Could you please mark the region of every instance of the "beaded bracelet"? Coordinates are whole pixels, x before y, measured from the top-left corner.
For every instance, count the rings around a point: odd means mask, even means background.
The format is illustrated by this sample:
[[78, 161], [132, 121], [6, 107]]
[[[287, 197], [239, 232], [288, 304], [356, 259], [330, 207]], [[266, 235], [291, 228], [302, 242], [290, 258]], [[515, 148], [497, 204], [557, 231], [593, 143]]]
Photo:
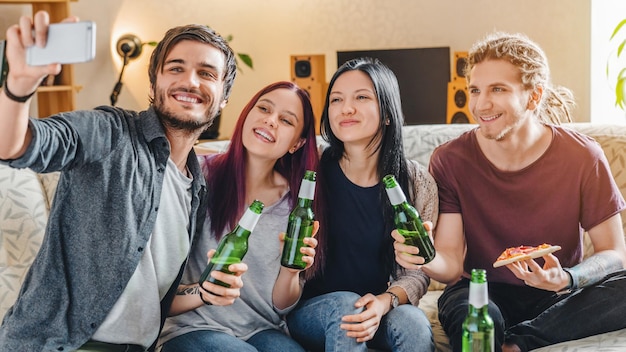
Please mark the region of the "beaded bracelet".
[[17, 96], [15, 95], [9, 90], [8, 85], [8, 80], [5, 80], [4, 85], [4, 91], [6, 96], [11, 100], [20, 103], [24, 103], [26, 102], [35, 94], [36, 90], [29, 94], [25, 96]]

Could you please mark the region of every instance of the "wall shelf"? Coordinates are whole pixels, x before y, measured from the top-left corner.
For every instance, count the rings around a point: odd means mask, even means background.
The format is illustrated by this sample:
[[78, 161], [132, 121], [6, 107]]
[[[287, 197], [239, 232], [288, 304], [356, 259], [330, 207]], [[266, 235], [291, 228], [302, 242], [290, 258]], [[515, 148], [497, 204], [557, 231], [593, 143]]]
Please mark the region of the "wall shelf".
[[[37, 109], [39, 117], [46, 117], [61, 112], [75, 110], [76, 101], [75, 94], [82, 88], [74, 85], [74, 74], [72, 65], [62, 65], [61, 73], [55, 78], [56, 85], [40, 87], [37, 91]], [[32, 0], [28, 1], [22, 0], [0, 0], [0, 5], [6, 4], [21, 5], [30, 5], [32, 9], [32, 13], [43, 10], [49, 13], [51, 23], [59, 22], [64, 19], [70, 16], [70, 2], [78, 0]]]

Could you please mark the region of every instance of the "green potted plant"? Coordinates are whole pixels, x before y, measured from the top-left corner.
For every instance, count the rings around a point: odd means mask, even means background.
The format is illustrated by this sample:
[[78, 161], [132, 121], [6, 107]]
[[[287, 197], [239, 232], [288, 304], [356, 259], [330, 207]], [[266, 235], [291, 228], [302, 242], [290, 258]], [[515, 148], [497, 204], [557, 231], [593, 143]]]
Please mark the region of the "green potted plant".
[[[626, 110], [626, 53], [624, 49], [626, 49], [626, 19], [622, 19], [615, 28], [609, 40], [610, 41], [616, 42], [617, 48], [615, 51], [615, 56], [611, 56], [607, 62], [606, 73], [610, 79], [613, 73], [617, 72], [615, 84], [615, 99], [616, 97], [615, 105], [624, 110]], [[617, 66], [615, 67], [611, 67], [613, 63]]]

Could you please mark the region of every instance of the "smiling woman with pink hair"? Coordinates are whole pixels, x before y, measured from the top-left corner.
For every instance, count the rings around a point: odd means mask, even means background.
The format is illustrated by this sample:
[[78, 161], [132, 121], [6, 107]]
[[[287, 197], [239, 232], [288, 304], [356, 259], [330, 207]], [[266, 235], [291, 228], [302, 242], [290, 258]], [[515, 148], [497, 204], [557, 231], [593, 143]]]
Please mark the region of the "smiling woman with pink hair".
[[[318, 162], [312, 107], [307, 92], [290, 82], [277, 82], [267, 86], [257, 93], [244, 108], [238, 120], [228, 149], [225, 153], [201, 157], [201, 165], [207, 181], [209, 210], [204, 223], [204, 235], [192, 245], [192, 252], [180, 287], [171, 309], [159, 343], [163, 345], [163, 351], [305, 351], [286, 332], [283, 317], [297, 302], [301, 294], [300, 271], [279, 266], [282, 242], [278, 235], [286, 230], [289, 213], [296, 203], [300, 184], [306, 170], [316, 170]], [[231, 265], [230, 270], [239, 265], [247, 266], [247, 273], [242, 279], [244, 283], [240, 297], [230, 306], [224, 307], [224, 298], [218, 294], [226, 288], [206, 282], [200, 288], [197, 282], [207, 263], [207, 252], [216, 247], [221, 237], [233, 228], [247, 207], [256, 198], [266, 205], [249, 239], [249, 249], [241, 264]], [[303, 249], [308, 268], [312, 265], [317, 241], [312, 237], [304, 240], [309, 247]], [[246, 271], [245, 267], [238, 271], [238, 276]]]

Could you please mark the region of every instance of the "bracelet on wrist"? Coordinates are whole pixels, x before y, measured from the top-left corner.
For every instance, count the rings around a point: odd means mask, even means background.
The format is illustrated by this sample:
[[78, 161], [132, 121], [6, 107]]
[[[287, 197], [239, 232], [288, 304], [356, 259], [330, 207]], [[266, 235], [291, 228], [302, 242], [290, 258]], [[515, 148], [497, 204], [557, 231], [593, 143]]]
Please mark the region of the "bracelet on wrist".
[[206, 305], [214, 305], [209, 301], [205, 300], [203, 296], [203, 292], [208, 292], [200, 284], [198, 285], [199, 291], [198, 289], [198, 294], [202, 302]]
[[36, 90], [29, 94], [24, 96], [17, 96], [13, 94], [10, 90], [8, 86], [8, 80], [5, 80], [4, 85], [4, 89], [3, 87], [6, 96], [11, 100], [15, 102], [22, 103], [24, 103], [28, 101], [36, 92]]
[[211, 305], [213, 304], [209, 301], [205, 300], [202, 294], [202, 292], [198, 292], [198, 294], [200, 298], [205, 305]]
[[574, 276], [572, 273], [569, 269], [570, 268], [563, 268], [563, 270], [567, 273], [569, 278], [569, 282], [567, 286], [557, 292], [556, 291], [557, 295], [568, 294], [570, 293], [577, 288], [576, 279], [575, 281]]

